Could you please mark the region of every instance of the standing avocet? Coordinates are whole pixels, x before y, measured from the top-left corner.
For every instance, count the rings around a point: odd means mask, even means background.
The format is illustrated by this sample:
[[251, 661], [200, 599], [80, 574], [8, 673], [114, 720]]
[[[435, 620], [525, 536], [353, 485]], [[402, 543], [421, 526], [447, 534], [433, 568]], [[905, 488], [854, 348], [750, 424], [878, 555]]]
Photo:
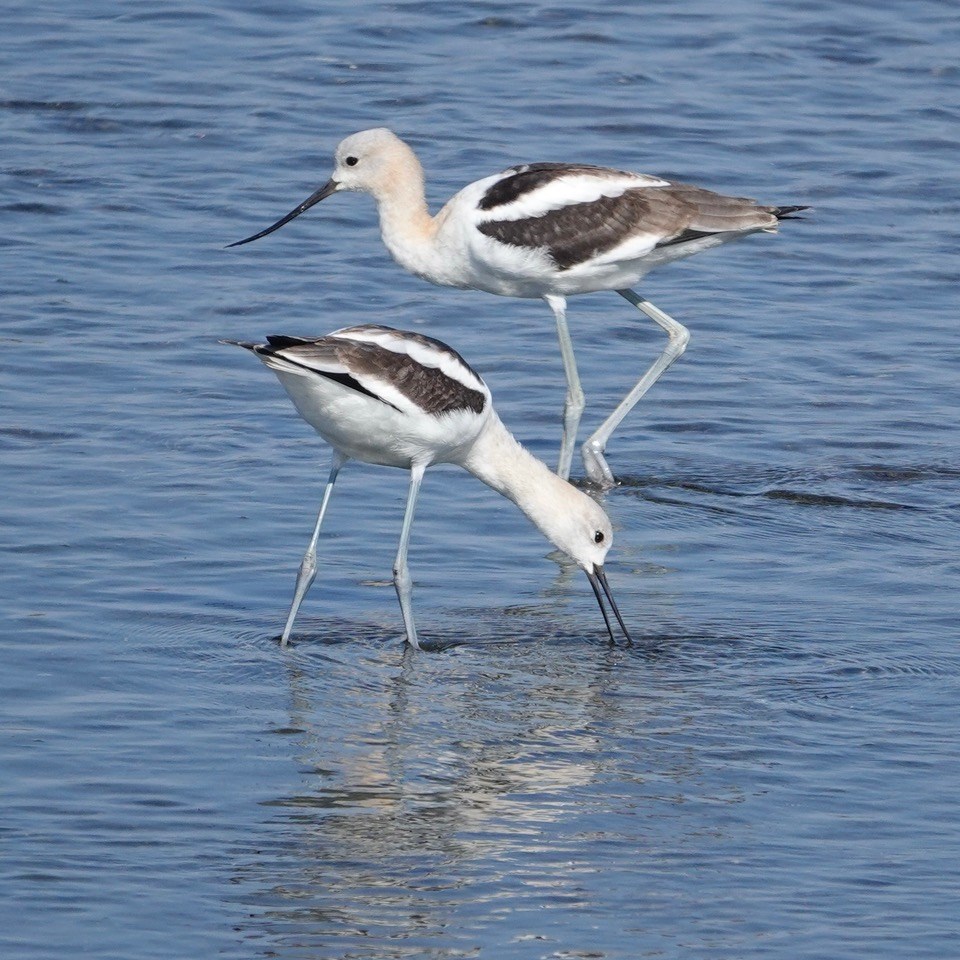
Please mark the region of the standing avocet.
[[313, 534], [298, 573], [293, 602], [281, 638], [286, 646], [300, 605], [317, 572], [316, 550], [321, 526], [338, 472], [348, 459], [410, 469], [410, 486], [394, 569], [394, 580], [409, 644], [419, 647], [411, 604], [412, 584], [407, 565], [408, 545], [416, 500], [425, 469], [435, 463], [456, 463], [515, 503], [554, 545], [569, 555], [585, 572], [596, 595], [611, 641], [615, 639], [601, 593], [601, 587], [628, 642], [629, 636], [604, 574], [603, 563], [612, 542], [612, 528], [606, 513], [594, 500], [551, 472], [548, 467], [523, 448], [502, 423], [494, 410], [488, 387], [455, 350], [432, 338], [375, 324], [345, 328], [318, 339], [270, 335], [266, 344], [225, 341], [251, 350], [276, 373], [303, 418], [334, 448], [332, 465]]
[[557, 473], [568, 477], [584, 399], [566, 319], [566, 296], [613, 289], [653, 320], [669, 335], [667, 347], [582, 448], [587, 476], [606, 486], [615, 482], [603, 454], [611, 434], [642, 396], [683, 352], [690, 336], [686, 328], [630, 289], [653, 268], [759, 231], [776, 232], [778, 222], [805, 206], [760, 206], [752, 199], [725, 196], [701, 188], [656, 177], [583, 164], [533, 163], [513, 167], [464, 187], [432, 218], [426, 205], [423, 169], [412, 149], [388, 129], [377, 128], [350, 135], [337, 147], [332, 178], [296, 208], [265, 230], [229, 246], [252, 242], [274, 231], [336, 191], [364, 191], [377, 201], [383, 240], [396, 262], [414, 274], [439, 285], [481, 290], [510, 297], [545, 299], [555, 317], [567, 383], [563, 437]]

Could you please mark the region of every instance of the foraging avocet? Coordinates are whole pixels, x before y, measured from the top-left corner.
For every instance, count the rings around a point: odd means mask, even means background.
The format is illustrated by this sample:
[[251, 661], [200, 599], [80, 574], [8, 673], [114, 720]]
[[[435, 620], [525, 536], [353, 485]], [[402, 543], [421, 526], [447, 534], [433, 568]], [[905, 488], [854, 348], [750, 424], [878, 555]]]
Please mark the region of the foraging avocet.
[[583, 446], [584, 465], [591, 480], [607, 485], [615, 482], [603, 454], [611, 434], [647, 390], [684, 351], [689, 335], [685, 327], [630, 289], [653, 268], [759, 231], [776, 232], [779, 221], [806, 207], [759, 205], [751, 199], [726, 196], [693, 186], [646, 175], [583, 164], [537, 163], [515, 166], [464, 187], [432, 218], [426, 205], [423, 169], [412, 149], [388, 129], [377, 128], [350, 135], [337, 146], [334, 171], [328, 182], [271, 227], [229, 246], [243, 245], [273, 232], [331, 194], [344, 190], [369, 192], [378, 204], [382, 237], [393, 258], [407, 270], [433, 283], [515, 297], [544, 299], [554, 312], [567, 382], [563, 437], [557, 473], [567, 478], [584, 400], [566, 319], [566, 296], [613, 289], [657, 323], [670, 337], [663, 352]]
[[626, 638], [630, 639], [602, 567], [612, 541], [612, 527], [604, 509], [525, 450], [499, 420], [486, 385], [455, 350], [431, 338], [378, 325], [346, 327], [319, 339], [271, 335], [265, 344], [225, 341], [251, 350], [276, 373], [303, 418], [334, 448], [332, 464], [313, 534], [299, 570], [293, 600], [281, 639], [286, 646], [300, 605], [317, 572], [316, 548], [322, 523], [338, 472], [348, 459], [410, 469], [410, 486], [394, 569], [394, 580], [409, 644], [419, 647], [411, 604], [412, 584], [406, 560], [416, 500], [425, 468], [435, 463], [456, 463], [515, 503], [554, 545], [569, 555], [585, 572], [596, 595], [611, 641], [615, 639], [601, 593], [601, 587]]

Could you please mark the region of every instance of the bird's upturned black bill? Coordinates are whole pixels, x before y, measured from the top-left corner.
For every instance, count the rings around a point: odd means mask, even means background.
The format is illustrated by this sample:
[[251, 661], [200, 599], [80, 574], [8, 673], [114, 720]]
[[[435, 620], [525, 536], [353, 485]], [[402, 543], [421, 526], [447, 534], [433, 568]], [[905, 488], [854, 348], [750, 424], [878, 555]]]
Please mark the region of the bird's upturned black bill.
[[336, 191], [339, 185], [337, 181], [331, 179], [324, 185], [288, 214], [269, 227], [245, 239], [229, 244], [228, 248], [245, 244], [259, 239], [275, 231]]
[[[615, 641], [611, 623], [603, 601], [603, 595], [605, 595], [612, 609], [627, 642], [632, 644], [632, 639], [628, 631], [611, 592], [604, 570], [601, 566], [595, 566], [594, 571], [585, 571], [594, 592], [610, 636], [611, 643]], [[603, 590], [601, 595], [601, 585]]]

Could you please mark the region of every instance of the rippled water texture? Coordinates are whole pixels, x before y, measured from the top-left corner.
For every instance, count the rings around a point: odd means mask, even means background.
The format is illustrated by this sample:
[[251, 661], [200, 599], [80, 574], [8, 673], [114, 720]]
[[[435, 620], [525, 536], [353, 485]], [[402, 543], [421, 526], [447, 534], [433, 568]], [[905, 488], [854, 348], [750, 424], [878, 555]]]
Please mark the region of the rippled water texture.
[[[896, 0], [877, 9], [855, 2], [491, 3], [37, 3], [7, 3], [0, 33], [0, 324], [4, 349], [0, 375], [0, 611], [0, 955], [11, 960], [200, 958], [696, 958], [700, 960], [939, 960], [958, 955], [958, 560], [957, 172], [960, 24], [950, 3]], [[327, 179], [333, 147], [348, 132], [388, 124], [420, 151], [433, 209], [464, 183], [519, 161], [574, 159], [655, 173], [778, 204], [812, 204], [810, 217], [652, 274], [642, 292], [691, 328], [692, 345], [616, 434], [607, 452], [621, 484], [604, 498], [617, 533], [607, 572], [637, 642], [610, 647], [584, 576], [562, 564], [513, 506], [451, 467], [427, 473], [410, 553], [419, 628], [433, 651], [406, 651], [390, 573], [407, 485], [402, 472], [350, 464], [341, 475], [322, 542], [320, 574], [285, 653], [276, 642], [327, 470], [328, 450], [295, 413], [271, 373], [217, 339], [319, 333], [366, 320], [422, 331], [451, 343], [488, 379], [504, 421], [542, 458], [555, 458], [563, 389], [553, 323], [545, 304], [432, 287], [401, 271], [384, 252], [368, 197], [336, 196], [257, 245], [224, 247], [271, 223]], [[588, 400], [583, 429], [592, 429], [663, 346], [663, 335], [614, 294], [573, 298], [569, 314]]]

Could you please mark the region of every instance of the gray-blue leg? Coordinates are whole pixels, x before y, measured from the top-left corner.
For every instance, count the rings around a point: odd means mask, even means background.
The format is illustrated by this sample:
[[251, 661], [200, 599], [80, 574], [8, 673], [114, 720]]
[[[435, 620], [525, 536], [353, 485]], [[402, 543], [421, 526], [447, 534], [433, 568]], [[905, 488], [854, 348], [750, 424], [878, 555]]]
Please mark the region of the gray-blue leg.
[[565, 400], [562, 441], [556, 473], [563, 479], [568, 480], [581, 416], [585, 405], [585, 399], [578, 372], [572, 343], [566, 319], [566, 297], [549, 294], [543, 297], [553, 312], [556, 320], [558, 337], [567, 384], [567, 391]]
[[591, 480], [605, 486], [612, 486], [616, 482], [603, 454], [609, 438], [628, 413], [674, 361], [684, 353], [689, 339], [689, 330], [648, 301], [631, 290], [619, 290], [618, 293], [653, 320], [668, 334], [669, 340], [662, 353], [615, 409], [583, 445], [582, 452], [586, 473]]
[[293, 601], [288, 615], [281, 639], [281, 646], [287, 646], [294, 622], [303, 599], [315, 578], [317, 570], [316, 550], [321, 526], [338, 473], [346, 459], [335, 452], [311, 541], [303, 558], [298, 572]]
[[426, 466], [425, 464], [413, 464], [411, 468], [410, 484], [399, 544], [393, 571], [395, 586], [405, 627], [407, 640], [412, 647], [419, 649], [420, 645], [418, 640], [412, 608], [412, 584], [407, 561], [408, 548], [416, 502]]

